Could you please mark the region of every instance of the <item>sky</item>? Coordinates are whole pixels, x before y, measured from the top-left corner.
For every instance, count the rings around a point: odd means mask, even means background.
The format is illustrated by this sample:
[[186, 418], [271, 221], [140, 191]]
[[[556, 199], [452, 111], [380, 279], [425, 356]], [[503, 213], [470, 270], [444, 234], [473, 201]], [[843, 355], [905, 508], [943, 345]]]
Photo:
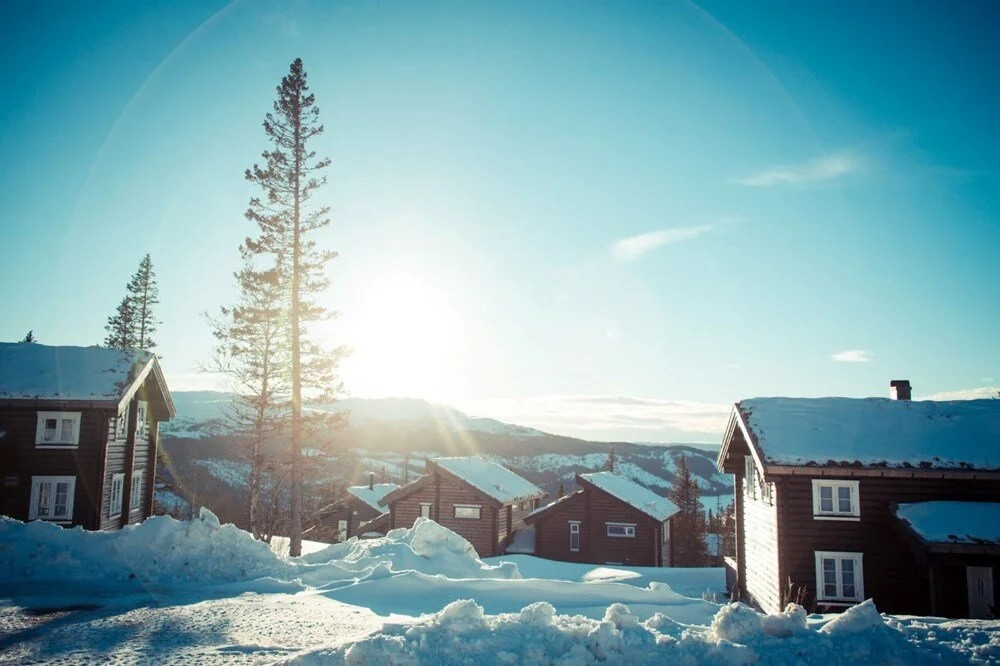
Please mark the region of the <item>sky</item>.
[[239, 243], [256, 231], [243, 215], [255, 189], [242, 175], [268, 147], [261, 123], [293, 58], [302, 57], [326, 130], [312, 147], [333, 161], [316, 202], [331, 206], [331, 224], [315, 241], [339, 254], [326, 270], [333, 285], [320, 299], [340, 316], [312, 328], [319, 340], [354, 349], [340, 369], [349, 396], [418, 396], [481, 415], [579, 437], [641, 441], [718, 441], [732, 402], [752, 396], [883, 396], [891, 379], [911, 379], [916, 398], [991, 396], [1000, 384], [1000, 336], [996, 260], [1000, 246], [1000, 89], [996, 84], [1000, 4], [983, 2], [542, 2], [363, 2], [39, 3], [17, 0], [3, 4], [0, 38], [0, 340], [20, 340], [30, 328], [42, 344], [96, 345], [142, 256], [150, 252], [160, 288], [157, 350], [173, 391], [215, 387], [218, 379], [199, 370], [211, 360], [213, 340], [204, 316], [234, 300]]

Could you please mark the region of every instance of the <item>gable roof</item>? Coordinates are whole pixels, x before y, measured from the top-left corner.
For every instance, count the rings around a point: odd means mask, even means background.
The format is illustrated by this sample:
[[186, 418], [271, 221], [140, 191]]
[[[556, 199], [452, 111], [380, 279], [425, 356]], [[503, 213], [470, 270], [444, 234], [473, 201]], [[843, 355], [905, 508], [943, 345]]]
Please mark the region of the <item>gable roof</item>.
[[371, 488], [367, 485], [351, 486], [346, 489], [349, 493], [369, 506], [376, 511], [382, 512], [383, 510], [379, 503], [386, 495], [400, 487], [397, 483], [381, 483], [379, 484], [374, 484]]
[[838, 467], [1000, 471], [1000, 400], [934, 401], [912, 401], [881, 398], [755, 398], [738, 402], [734, 407], [718, 461], [720, 470], [734, 441], [746, 441], [759, 466], [769, 471], [784, 467]]
[[539, 507], [527, 514], [524, 518], [526, 523], [531, 523], [535, 521], [541, 516], [557, 507], [561, 507], [565, 503], [576, 497], [580, 496], [584, 492], [581, 488], [573, 491], [557, 498], [548, 504]]
[[467, 483], [501, 504], [507, 504], [520, 500], [545, 496], [545, 491], [503, 466], [478, 456], [439, 458], [428, 461], [428, 468], [435, 467]]
[[894, 514], [910, 528], [925, 543], [950, 544], [972, 544], [996, 546], [1000, 544], [1000, 503], [992, 502], [950, 501], [929, 501], [923, 502], [898, 504]]
[[164, 406], [169, 418], [175, 417], [176, 412], [155, 354], [146, 351], [113, 349], [102, 347], [51, 346], [34, 343], [0, 343], [0, 404], [23, 402], [81, 402], [102, 404], [120, 409], [130, 400], [149, 374], [153, 374], [162, 395]]
[[649, 516], [658, 522], [662, 522], [679, 512], [679, 508], [667, 498], [658, 495], [647, 488], [629, 479], [609, 471], [580, 474], [576, 477], [579, 482], [590, 485], [616, 498], [635, 509]]

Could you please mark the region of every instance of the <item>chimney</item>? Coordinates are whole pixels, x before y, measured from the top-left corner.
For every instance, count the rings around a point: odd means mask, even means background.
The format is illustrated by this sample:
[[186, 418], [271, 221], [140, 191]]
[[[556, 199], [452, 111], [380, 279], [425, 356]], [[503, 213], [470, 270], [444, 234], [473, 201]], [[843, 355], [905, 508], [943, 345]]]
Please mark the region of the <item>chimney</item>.
[[369, 475], [369, 490], [373, 490], [374, 483], [374, 479], [375, 475], [374, 472], [370, 472]]
[[911, 400], [911, 386], [909, 380], [892, 380], [890, 383], [890, 398], [894, 400]]

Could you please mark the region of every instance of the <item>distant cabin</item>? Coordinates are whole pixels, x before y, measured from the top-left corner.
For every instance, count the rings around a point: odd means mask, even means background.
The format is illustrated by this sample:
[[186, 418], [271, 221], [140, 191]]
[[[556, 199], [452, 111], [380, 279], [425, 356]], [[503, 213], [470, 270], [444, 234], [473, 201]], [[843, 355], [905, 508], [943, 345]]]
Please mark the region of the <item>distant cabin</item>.
[[609, 471], [576, 475], [576, 481], [580, 488], [529, 514], [524, 521], [534, 529], [534, 554], [540, 557], [564, 561], [641, 566], [670, 566], [673, 558], [670, 520], [680, 510], [672, 502], [631, 480]]
[[481, 558], [503, 554], [513, 533], [524, 526], [524, 517], [537, 507], [545, 492], [522, 477], [502, 466], [477, 456], [428, 459], [424, 475], [386, 495], [379, 504], [389, 508], [388, 520], [378, 519], [377, 526], [386, 529], [411, 527], [418, 516], [430, 518], [461, 535], [471, 543]]
[[150, 352], [92, 347], [51, 346], [23, 343], [0, 343], [0, 513], [25, 521], [38, 520], [93, 530], [109, 530], [143, 521], [151, 514], [157, 455], [159, 423], [177, 414], [156, 356]]
[[804, 595], [808, 605], [835, 611], [871, 597], [879, 610], [889, 613], [982, 618], [995, 617], [1000, 581], [1000, 400], [910, 402], [908, 381], [893, 382], [899, 399], [796, 398], [762, 398], [739, 401], [732, 411], [717, 462], [719, 470], [735, 475], [736, 557], [726, 560], [733, 595], [768, 612], [778, 612], [792, 597]]
[[385, 510], [378, 504], [387, 494], [399, 488], [397, 483], [375, 483], [372, 477], [367, 485], [349, 486], [338, 500], [319, 511], [314, 530], [310, 531], [310, 538], [322, 541], [340, 542], [355, 536], [360, 536], [359, 526], [367, 523], [383, 514]]

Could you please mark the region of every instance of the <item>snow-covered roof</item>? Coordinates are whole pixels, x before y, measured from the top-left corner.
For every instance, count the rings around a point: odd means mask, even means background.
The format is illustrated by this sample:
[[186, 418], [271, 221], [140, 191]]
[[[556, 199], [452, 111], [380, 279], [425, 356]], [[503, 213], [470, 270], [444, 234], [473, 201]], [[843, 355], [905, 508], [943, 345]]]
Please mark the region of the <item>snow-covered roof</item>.
[[896, 515], [908, 524], [913, 531], [925, 541], [931, 543], [978, 544], [1000, 545], [1000, 503], [989, 502], [941, 501], [928, 501], [924, 502], [899, 504], [896, 509]]
[[498, 464], [477, 456], [463, 457], [437, 458], [430, 462], [461, 479], [499, 502], [504, 504], [527, 498], [543, 496], [546, 492], [517, 474]]
[[364, 502], [375, 510], [381, 512], [383, 510], [379, 504], [379, 501], [390, 492], [399, 488], [399, 485], [394, 483], [382, 483], [378, 484], [374, 484], [370, 489], [369, 485], [351, 486], [347, 488], [347, 491], [357, 498]]
[[886, 467], [964, 468], [982, 470], [1000, 470], [1000, 400], [934, 401], [914, 401], [873, 398], [860, 399], [834, 397], [830, 398], [757, 398], [740, 401], [736, 406], [760, 450], [766, 465], [856, 465]]
[[582, 490], [578, 489], [557, 498], [548, 504], [538, 507], [525, 516], [526, 520], [551, 509], [557, 505], [583, 492]]
[[[123, 399], [128, 391], [145, 372], [154, 370], [162, 384], [154, 354], [146, 351], [113, 349], [102, 347], [49, 346], [35, 343], [0, 343], [0, 400], [39, 400], [105, 402], [117, 402]], [[172, 416], [175, 410], [163, 384], [164, 399]]]
[[661, 522], [666, 520], [678, 512], [679, 508], [671, 501], [656, 494], [647, 488], [631, 480], [609, 471], [581, 474], [579, 477], [638, 510]]

